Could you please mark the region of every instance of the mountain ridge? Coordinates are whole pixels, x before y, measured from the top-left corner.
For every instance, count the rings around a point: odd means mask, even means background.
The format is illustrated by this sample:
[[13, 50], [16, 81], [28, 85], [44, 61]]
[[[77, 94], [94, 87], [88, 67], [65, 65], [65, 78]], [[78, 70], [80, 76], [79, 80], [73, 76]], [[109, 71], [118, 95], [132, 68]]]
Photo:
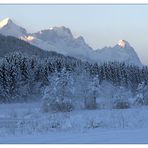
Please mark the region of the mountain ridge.
[[52, 27], [33, 33], [27, 33], [26, 29], [22, 27], [15, 24], [10, 18], [3, 19], [5, 20], [0, 21], [0, 33], [6, 36], [13, 36], [23, 40], [46, 51], [55, 51], [61, 54], [63, 54], [67, 56], [72, 56], [80, 59], [86, 61], [101, 63], [104, 62], [115, 61], [124, 62], [130, 64], [141, 66], [142, 64], [137, 54], [134, 49], [127, 41], [123, 40], [119, 40], [119, 42], [113, 47], [106, 47], [100, 50], [95, 50], [86, 43], [84, 38], [81, 36], [75, 38], [72, 33], [70, 29], [64, 26], [56, 27]]

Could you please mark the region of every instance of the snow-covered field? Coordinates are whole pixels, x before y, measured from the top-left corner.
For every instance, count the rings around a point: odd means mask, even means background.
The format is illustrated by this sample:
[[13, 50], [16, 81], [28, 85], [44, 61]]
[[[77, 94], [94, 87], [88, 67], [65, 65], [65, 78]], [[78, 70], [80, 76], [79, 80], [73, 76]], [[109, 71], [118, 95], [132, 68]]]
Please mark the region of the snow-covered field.
[[0, 143], [23, 143], [21, 144], [28, 143], [38, 143], [42, 144], [46, 143], [57, 144], [68, 144], [66, 143], [73, 144], [116, 144], [114, 143], [122, 144], [120, 143], [133, 144], [137, 143], [139, 144], [148, 143], [148, 129], [92, 129], [81, 132], [83, 131], [78, 132], [72, 131], [65, 131], [61, 132], [61, 131], [54, 132], [50, 132], [46, 134], [31, 135], [21, 136], [15, 136], [1, 137], [0, 139]]
[[143, 107], [118, 110], [120, 109], [84, 110], [79, 110], [66, 113], [42, 113], [39, 103], [25, 104], [0, 104], [0, 143], [148, 143], [148, 107]]

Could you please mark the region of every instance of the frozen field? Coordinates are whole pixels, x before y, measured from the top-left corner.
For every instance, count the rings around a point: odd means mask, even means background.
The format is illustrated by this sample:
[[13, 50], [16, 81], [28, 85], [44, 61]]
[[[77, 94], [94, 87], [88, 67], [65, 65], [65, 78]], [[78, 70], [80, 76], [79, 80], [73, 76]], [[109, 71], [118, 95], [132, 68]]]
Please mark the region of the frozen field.
[[40, 109], [40, 104], [36, 103], [32, 104], [4, 104], [0, 105], [0, 143], [148, 143], [148, 107], [135, 108], [123, 110], [87, 110], [75, 111], [67, 113], [43, 113]]

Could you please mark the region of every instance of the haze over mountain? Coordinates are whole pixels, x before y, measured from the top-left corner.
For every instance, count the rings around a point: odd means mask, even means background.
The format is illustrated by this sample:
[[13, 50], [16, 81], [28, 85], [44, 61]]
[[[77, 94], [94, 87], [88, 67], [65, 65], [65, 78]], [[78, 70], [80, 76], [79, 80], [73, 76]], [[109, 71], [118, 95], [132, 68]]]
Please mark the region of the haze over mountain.
[[54, 27], [34, 33], [27, 33], [26, 29], [15, 24], [10, 18], [3, 19], [5, 20], [0, 21], [0, 33], [6, 36], [13, 36], [21, 39], [44, 50], [49, 51], [55, 51], [62, 54], [71, 56], [84, 60], [92, 62], [103, 63], [103, 62], [114, 61], [124, 62], [128, 64], [131, 64], [140, 66], [142, 65], [134, 49], [128, 42], [124, 40], [120, 40], [118, 44], [113, 47], [104, 47], [103, 49], [99, 49], [95, 50], [92, 48], [87, 44], [82, 36], [80, 36], [77, 38], [74, 37], [71, 32], [70, 29], [63, 26], [59, 27]]

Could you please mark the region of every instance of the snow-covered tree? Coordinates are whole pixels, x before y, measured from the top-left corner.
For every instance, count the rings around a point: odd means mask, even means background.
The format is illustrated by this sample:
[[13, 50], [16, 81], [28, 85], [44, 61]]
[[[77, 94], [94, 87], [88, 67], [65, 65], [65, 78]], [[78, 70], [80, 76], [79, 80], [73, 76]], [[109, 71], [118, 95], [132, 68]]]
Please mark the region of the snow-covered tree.
[[96, 109], [96, 101], [97, 97], [99, 94], [100, 89], [99, 80], [98, 76], [94, 77], [93, 77], [89, 79], [88, 80], [88, 86], [87, 97], [85, 99], [85, 108], [90, 109]]
[[113, 108], [120, 109], [125, 109], [130, 107], [130, 105], [129, 100], [128, 100], [130, 96], [128, 91], [123, 87], [117, 87], [116, 90], [114, 97], [114, 99]]
[[43, 107], [45, 111], [62, 111], [60, 112], [71, 111], [73, 109], [72, 100], [73, 95], [72, 92], [72, 82], [70, 74], [64, 69], [59, 73], [59, 72], [54, 73], [50, 78], [49, 76], [49, 83], [50, 83], [45, 90], [43, 98]]
[[136, 94], [136, 98], [135, 103], [137, 105], [148, 105], [148, 85], [143, 82], [139, 84], [137, 88]]

